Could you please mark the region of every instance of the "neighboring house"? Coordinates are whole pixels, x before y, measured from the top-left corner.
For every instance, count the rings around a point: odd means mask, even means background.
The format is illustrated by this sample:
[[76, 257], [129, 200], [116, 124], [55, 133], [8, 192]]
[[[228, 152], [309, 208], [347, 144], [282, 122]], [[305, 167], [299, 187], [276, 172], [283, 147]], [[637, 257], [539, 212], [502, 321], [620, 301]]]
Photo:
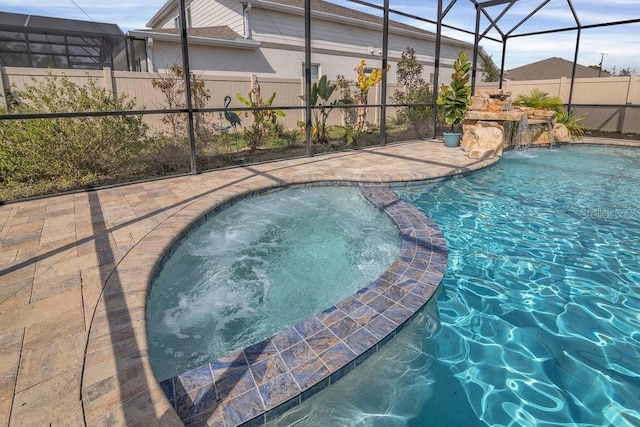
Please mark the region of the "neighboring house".
[[[195, 71], [205, 71], [218, 74], [243, 73], [283, 78], [299, 78], [303, 76], [304, 60], [304, 0], [191, 0], [187, 5], [186, 17], [188, 30], [190, 68]], [[326, 75], [333, 80], [339, 73], [354, 79], [354, 69], [362, 58], [367, 60], [367, 66], [381, 67], [382, 35], [382, 18], [320, 0], [312, 0], [311, 29], [312, 51], [312, 78]], [[181, 62], [178, 11], [178, 0], [168, 0], [146, 25], [152, 29], [131, 31], [128, 35], [133, 39], [146, 40], [146, 54], [136, 50], [137, 61], [143, 70], [147, 67], [148, 71], [161, 71]], [[409, 46], [415, 49], [417, 58], [424, 66], [424, 78], [432, 78], [434, 67], [435, 33], [391, 20], [389, 31], [389, 82], [395, 82], [396, 64], [405, 48]], [[441, 51], [441, 66], [449, 69], [461, 50], [472, 52], [474, 45], [443, 36]], [[446, 69], [440, 80], [447, 80], [450, 72]]]
[[[558, 79], [564, 77], [570, 79], [572, 76], [573, 62], [557, 57], [553, 57], [512, 69], [507, 71], [505, 79], [514, 81], [537, 80]], [[600, 72], [598, 68], [587, 67], [582, 65], [576, 64], [576, 78], [606, 77], [610, 77], [610, 73], [604, 71]]]

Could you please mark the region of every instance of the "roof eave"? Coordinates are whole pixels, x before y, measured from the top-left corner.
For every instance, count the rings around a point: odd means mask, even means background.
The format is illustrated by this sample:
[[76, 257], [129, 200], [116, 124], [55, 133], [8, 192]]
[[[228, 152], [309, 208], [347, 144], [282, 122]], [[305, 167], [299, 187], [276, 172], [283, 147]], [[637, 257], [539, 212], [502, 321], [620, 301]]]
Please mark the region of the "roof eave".
[[[328, 20], [332, 22], [339, 22], [379, 30], [383, 28], [382, 24], [337, 15], [324, 12], [315, 11], [311, 10], [311, 16], [322, 19]], [[238, 0], [244, 4], [251, 2], [252, 7], [258, 7], [266, 9], [281, 11], [297, 15], [304, 15], [304, 11], [300, 8], [292, 6], [279, 4], [261, 0]], [[413, 37], [432, 41], [436, 41], [436, 35], [429, 32], [424, 33], [390, 26], [388, 31], [391, 33]], [[453, 39], [446, 37], [442, 37], [450, 43], [466, 47], [472, 44], [462, 41]]]
[[150, 28], [152, 28], [159, 23], [160, 20], [166, 15], [170, 8], [174, 5], [175, 1], [176, 0], [167, 0], [163, 6], [159, 9], [147, 23], [146, 26]]
[[[206, 37], [192, 36], [188, 36], [187, 40], [189, 44], [204, 45], [213, 46], [232, 47], [244, 49], [258, 49], [261, 45], [260, 41], [239, 38], [234, 40], [220, 39]], [[134, 30], [127, 32], [128, 36], [140, 38], [152, 38], [156, 40], [179, 43], [181, 36], [178, 34], [172, 34], [138, 30]]]

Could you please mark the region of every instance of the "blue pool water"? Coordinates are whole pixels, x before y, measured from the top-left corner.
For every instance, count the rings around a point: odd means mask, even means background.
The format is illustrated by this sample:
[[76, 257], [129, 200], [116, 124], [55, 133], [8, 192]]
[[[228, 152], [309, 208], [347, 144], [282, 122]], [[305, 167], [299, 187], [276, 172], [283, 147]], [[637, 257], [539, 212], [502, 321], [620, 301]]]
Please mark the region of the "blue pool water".
[[397, 257], [400, 247], [398, 227], [389, 217], [366, 200], [358, 188], [315, 187], [283, 190], [246, 199], [212, 216], [180, 242], [171, 256], [161, 267], [152, 284], [147, 304], [147, 330], [152, 368], [159, 381], [175, 376], [204, 363], [261, 341], [328, 308], [357, 291], [381, 275]]
[[344, 379], [283, 415], [274, 425], [333, 426], [640, 426], [640, 150], [602, 147], [564, 147], [553, 150], [533, 150], [508, 153], [491, 169], [462, 179], [399, 191], [400, 195], [432, 217], [443, 231], [449, 246], [449, 260], [441, 295], [389, 344]]

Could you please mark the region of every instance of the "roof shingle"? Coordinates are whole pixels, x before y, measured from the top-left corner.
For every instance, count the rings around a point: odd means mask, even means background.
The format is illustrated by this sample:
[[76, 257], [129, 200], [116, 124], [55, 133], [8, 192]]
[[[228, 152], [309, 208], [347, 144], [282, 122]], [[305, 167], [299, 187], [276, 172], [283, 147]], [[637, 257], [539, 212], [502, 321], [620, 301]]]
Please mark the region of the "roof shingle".
[[[234, 40], [242, 37], [228, 26], [212, 26], [210, 27], [196, 27], [187, 29], [187, 36], [209, 38], [227, 40]], [[180, 30], [176, 28], [162, 28], [164, 29], [142, 30], [140, 31], [145, 31], [158, 33], [173, 34], [180, 35]]]
[[[557, 57], [552, 57], [543, 60], [512, 69], [507, 71], [506, 78], [513, 81], [557, 79], [562, 77], [571, 78], [572, 74], [573, 62]], [[576, 68], [576, 78], [580, 78], [599, 77], [599, 69], [584, 66], [577, 63]], [[604, 70], [600, 76], [609, 78], [610, 74]]]

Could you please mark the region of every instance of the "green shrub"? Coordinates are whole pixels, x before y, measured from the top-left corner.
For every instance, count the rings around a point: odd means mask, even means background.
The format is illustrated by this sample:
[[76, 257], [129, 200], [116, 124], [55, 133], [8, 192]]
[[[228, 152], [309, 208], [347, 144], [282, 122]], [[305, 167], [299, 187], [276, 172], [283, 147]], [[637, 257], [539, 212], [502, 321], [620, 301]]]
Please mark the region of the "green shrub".
[[[120, 176], [131, 174], [139, 154], [144, 150], [147, 127], [143, 122], [141, 114], [124, 116], [87, 116], [83, 117], [4, 120], [0, 120], [0, 184], [3, 188], [4, 197], [10, 198], [34, 195], [33, 193], [68, 190], [113, 182]], [[45, 79], [26, 85], [24, 89], [13, 94], [19, 102], [13, 109], [14, 113], [41, 113], [98, 112], [135, 109], [135, 101], [121, 95], [116, 98], [110, 90], [98, 86], [93, 78], [81, 86], [74, 83], [66, 77], [58, 78], [49, 74]], [[20, 194], [7, 196], [12, 186], [17, 188], [32, 185], [40, 190], [21, 190]]]
[[471, 64], [468, 59], [468, 53], [462, 50], [454, 63], [454, 71], [451, 76], [451, 81], [450, 85], [441, 85], [440, 91], [436, 103], [441, 106], [441, 110], [444, 115], [446, 124], [451, 125], [451, 132], [454, 132], [454, 127], [460, 124], [464, 118], [464, 114], [471, 103], [471, 88], [468, 83], [470, 78], [469, 72], [471, 68]]
[[[152, 86], [162, 92], [164, 99], [164, 104], [162, 107], [168, 110], [182, 109], [186, 108], [184, 69], [175, 63], [171, 68], [164, 73], [158, 73], [152, 81]], [[168, 112], [162, 117], [162, 122], [168, 125], [170, 133], [174, 143], [178, 145], [182, 142], [186, 142], [188, 133], [187, 128], [187, 118], [186, 114], [179, 114]], [[211, 91], [205, 87], [205, 82], [190, 72], [190, 89], [192, 101], [192, 107], [195, 109], [202, 109], [206, 107], [207, 103], [211, 98]], [[210, 136], [210, 126], [204, 113], [199, 112], [193, 114], [194, 122], [194, 129], [195, 135], [199, 142], [207, 141]]]
[[[402, 56], [397, 66], [397, 82], [401, 89], [395, 91], [392, 100], [395, 104], [428, 104], [432, 102], [433, 95], [431, 90], [422, 77], [423, 69], [423, 65], [419, 63], [415, 55], [415, 49], [408, 47], [402, 52]], [[409, 123], [414, 129], [420, 133], [420, 130], [427, 130], [431, 114], [431, 107], [417, 106], [410, 105], [405, 107], [398, 107], [397, 122], [399, 124]]]
[[529, 95], [519, 95], [515, 101], [515, 105], [528, 107], [536, 109], [545, 109], [549, 110], [560, 111], [563, 102], [558, 96], [550, 96], [549, 94], [538, 89], [533, 89]]
[[[271, 139], [277, 138], [282, 127], [278, 127], [277, 119], [286, 115], [282, 110], [276, 109], [269, 109], [263, 110], [259, 109], [255, 109], [250, 111], [253, 117], [252, 125], [244, 129], [243, 136], [250, 151], [253, 152], [260, 146]], [[254, 76], [253, 87], [246, 98], [239, 93], [236, 94], [237, 99], [249, 107], [254, 108], [271, 107], [276, 96], [275, 92], [265, 101], [262, 97], [258, 78]]]
[[186, 141], [180, 141], [176, 142], [174, 139], [161, 134], [157, 134], [150, 138], [146, 149], [141, 154], [141, 170], [145, 171], [145, 177], [152, 176], [162, 176], [186, 173], [190, 171], [190, 155], [189, 146]]
[[574, 138], [578, 139], [582, 139], [585, 133], [583, 127], [578, 123], [586, 118], [584, 115], [578, 116], [574, 110], [566, 111], [562, 110], [557, 113], [556, 118], [557, 122], [565, 125], [570, 135]]

